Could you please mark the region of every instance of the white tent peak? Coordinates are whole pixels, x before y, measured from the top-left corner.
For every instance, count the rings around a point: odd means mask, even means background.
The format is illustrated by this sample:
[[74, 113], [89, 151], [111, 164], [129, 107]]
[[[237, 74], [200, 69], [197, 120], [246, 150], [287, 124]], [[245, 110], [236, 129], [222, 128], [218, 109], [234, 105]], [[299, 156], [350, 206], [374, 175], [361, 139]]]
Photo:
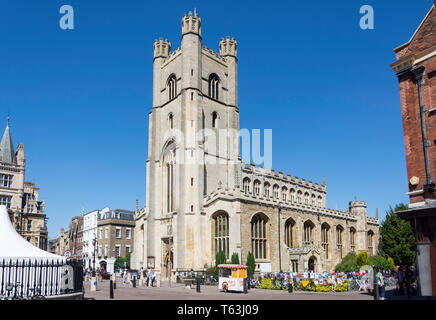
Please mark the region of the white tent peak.
[[5, 205], [0, 205], [0, 259], [7, 259], [11, 258], [16, 259], [26, 259], [49, 260], [66, 260], [64, 256], [55, 255], [40, 249], [27, 241], [20, 235], [16, 231], [11, 222]]

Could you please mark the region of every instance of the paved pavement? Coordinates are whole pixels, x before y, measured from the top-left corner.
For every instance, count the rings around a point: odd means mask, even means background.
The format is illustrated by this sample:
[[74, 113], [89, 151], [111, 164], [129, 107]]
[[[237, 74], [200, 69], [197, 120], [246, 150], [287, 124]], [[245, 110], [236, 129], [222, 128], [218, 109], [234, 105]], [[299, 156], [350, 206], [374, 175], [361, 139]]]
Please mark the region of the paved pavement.
[[[242, 293], [220, 292], [216, 286], [201, 286], [201, 293], [197, 293], [195, 289], [185, 289], [183, 284], [172, 284], [171, 288], [168, 287], [168, 283], [162, 283], [162, 287], [148, 287], [138, 286], [134, 288], [130, 285], [123, 285], [121, 279], [117, 279], [117, 289], [114, 290], [114, 299], [117, 300], [373, 300], [373, 296], [365, 293], [353, 292], [333, 293], [299, 292], [289, 293], [284, 290], [276, 290], [254, 289], [249, 290], [247, 294]], [[109, 300], [109, 279], [99, 283], [96, 292], [91, 292], [89, 282], [85, 282], [85, 299]]]

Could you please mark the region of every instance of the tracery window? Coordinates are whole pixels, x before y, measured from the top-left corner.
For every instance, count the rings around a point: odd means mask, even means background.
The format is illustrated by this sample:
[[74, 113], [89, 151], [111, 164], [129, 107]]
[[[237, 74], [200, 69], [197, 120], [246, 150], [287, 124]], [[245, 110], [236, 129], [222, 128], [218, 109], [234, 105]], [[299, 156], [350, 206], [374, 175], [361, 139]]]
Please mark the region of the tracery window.
[[169, 100], [171, 100], [175, 98], [177, 94], [177, 82], [176, 77], [173, 73], [168, 79], [167, 83], [168, 95]]
[[257, 214], [252, 218], [251, 227], [252, 249], [255, 259], [267, 259], [267, 219], [263, 215]]
[[249, 194], [250, 190], [250, 182], [251, 182], [249, 178], [245, 178], [243, 181], [243, 189], [245, 194]]
[[337, 226], [336, 229], [336, 240], [339, 258], [342, 259], [343, 257], [343, 247], [342, 243], [343, 239], [343, 229], [341, 226]]
[[295, 223], [292, 219], [288, 219], [286, 222], [285, 227], [285, 241], [286, 245], [290, 248], [293, 248], [295, 244]]
[[303, 237], [304, 243], [305, 245], [309, 245], [313, 243], [312, 230], [313, 232], [314, 224], [309, 220], [304, 223], [304, 239]]
[[214, 99], [218, 100], [219, 98], [219, 79], [217, 75], [215, 74], [211, 74], [209, 77], [209, 96]]
[[223, 212], [214, 216], [213, 221], [213, 245], [214, 247], [213, 250], [215, 256], [217, 252], [223, 251], [228, 259], [229, 256], [229, 218], [227, 213]]
[[329, 259], [329, 232], [330, 226], [329, 228], [328, 224], [324, 223], [321, 227], [321, 244], [325, 252], [325, 258], [328, 259]]

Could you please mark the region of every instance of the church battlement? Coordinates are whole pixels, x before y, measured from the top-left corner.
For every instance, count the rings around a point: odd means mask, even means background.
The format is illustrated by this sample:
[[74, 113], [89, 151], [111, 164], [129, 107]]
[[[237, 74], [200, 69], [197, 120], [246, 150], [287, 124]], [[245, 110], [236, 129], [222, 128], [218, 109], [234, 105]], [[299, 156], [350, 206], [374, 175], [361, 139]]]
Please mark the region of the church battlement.
[[163, 40], [163, 38], [158, 39], [160, 40], [155, 40], [154, 43], [154, 59], [159, 58], [159, 57], [166, 58], [170, 55], [171, 51], [171, 44], [168, 40], [168, 39]]
[[225, 58], [221, 56], [216, 52], [208, 47], [204, 45], [202, 45], [202, 47], [203, 51], [204, 51], [221, 60], [225, 62], [226, 62]]
[[325, 184], [320, 184], [316, 182], [314, 184], [312, 181], [297, 177], [290, 174], [279, 171], [276, 172], [273, 168], [268, 171], [262, 166], [255, 167], [257, 166], [253, 163], [247, 164], [242, 162], [242, 171], [251, 174], [256, 175], [260, 175], [267, 179], [273, 179], [282, 181], [285, 183], [296, 184], [321, 191], [325, 192], [326, 188]]
[[221, 40], [219, 44], [220, 52], [220, 56], [224, 57], [228, 56], [237, 57], [237, 41], [232, 36], [231, 40], [229, 36], [228, 36], [224, 39], [223, 37]]
[[196, 34], [201, 37], [201, 19], [198, 14], [193, 15], [190, 11], [188, 15], [185, 14], [182, 19], [182, 39], [184, 35], [192, 33], [192, 34]]
[[350, 208], [357, 207], [365, 207], [366, 209], [366, 201], [362, 201], [354, 200], [356, 201], [351, 201], [349, 202], [349, 206]]

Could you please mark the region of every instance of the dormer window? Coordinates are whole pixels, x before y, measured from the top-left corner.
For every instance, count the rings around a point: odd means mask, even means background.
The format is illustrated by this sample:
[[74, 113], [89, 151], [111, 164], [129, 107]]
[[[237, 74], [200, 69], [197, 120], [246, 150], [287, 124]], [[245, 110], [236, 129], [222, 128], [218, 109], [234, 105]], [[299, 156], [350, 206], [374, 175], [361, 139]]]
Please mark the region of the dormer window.
[[177, 94], [177, 82], [176, 77], [173, 73], [168, 79], [167, 85], [169, 101], [175, 98]]
[[211, 74], [209, 77], [209, 96], [214, 99], [218, 100], [219, 98], [219, 79], [217, 75], [215, 74]]

